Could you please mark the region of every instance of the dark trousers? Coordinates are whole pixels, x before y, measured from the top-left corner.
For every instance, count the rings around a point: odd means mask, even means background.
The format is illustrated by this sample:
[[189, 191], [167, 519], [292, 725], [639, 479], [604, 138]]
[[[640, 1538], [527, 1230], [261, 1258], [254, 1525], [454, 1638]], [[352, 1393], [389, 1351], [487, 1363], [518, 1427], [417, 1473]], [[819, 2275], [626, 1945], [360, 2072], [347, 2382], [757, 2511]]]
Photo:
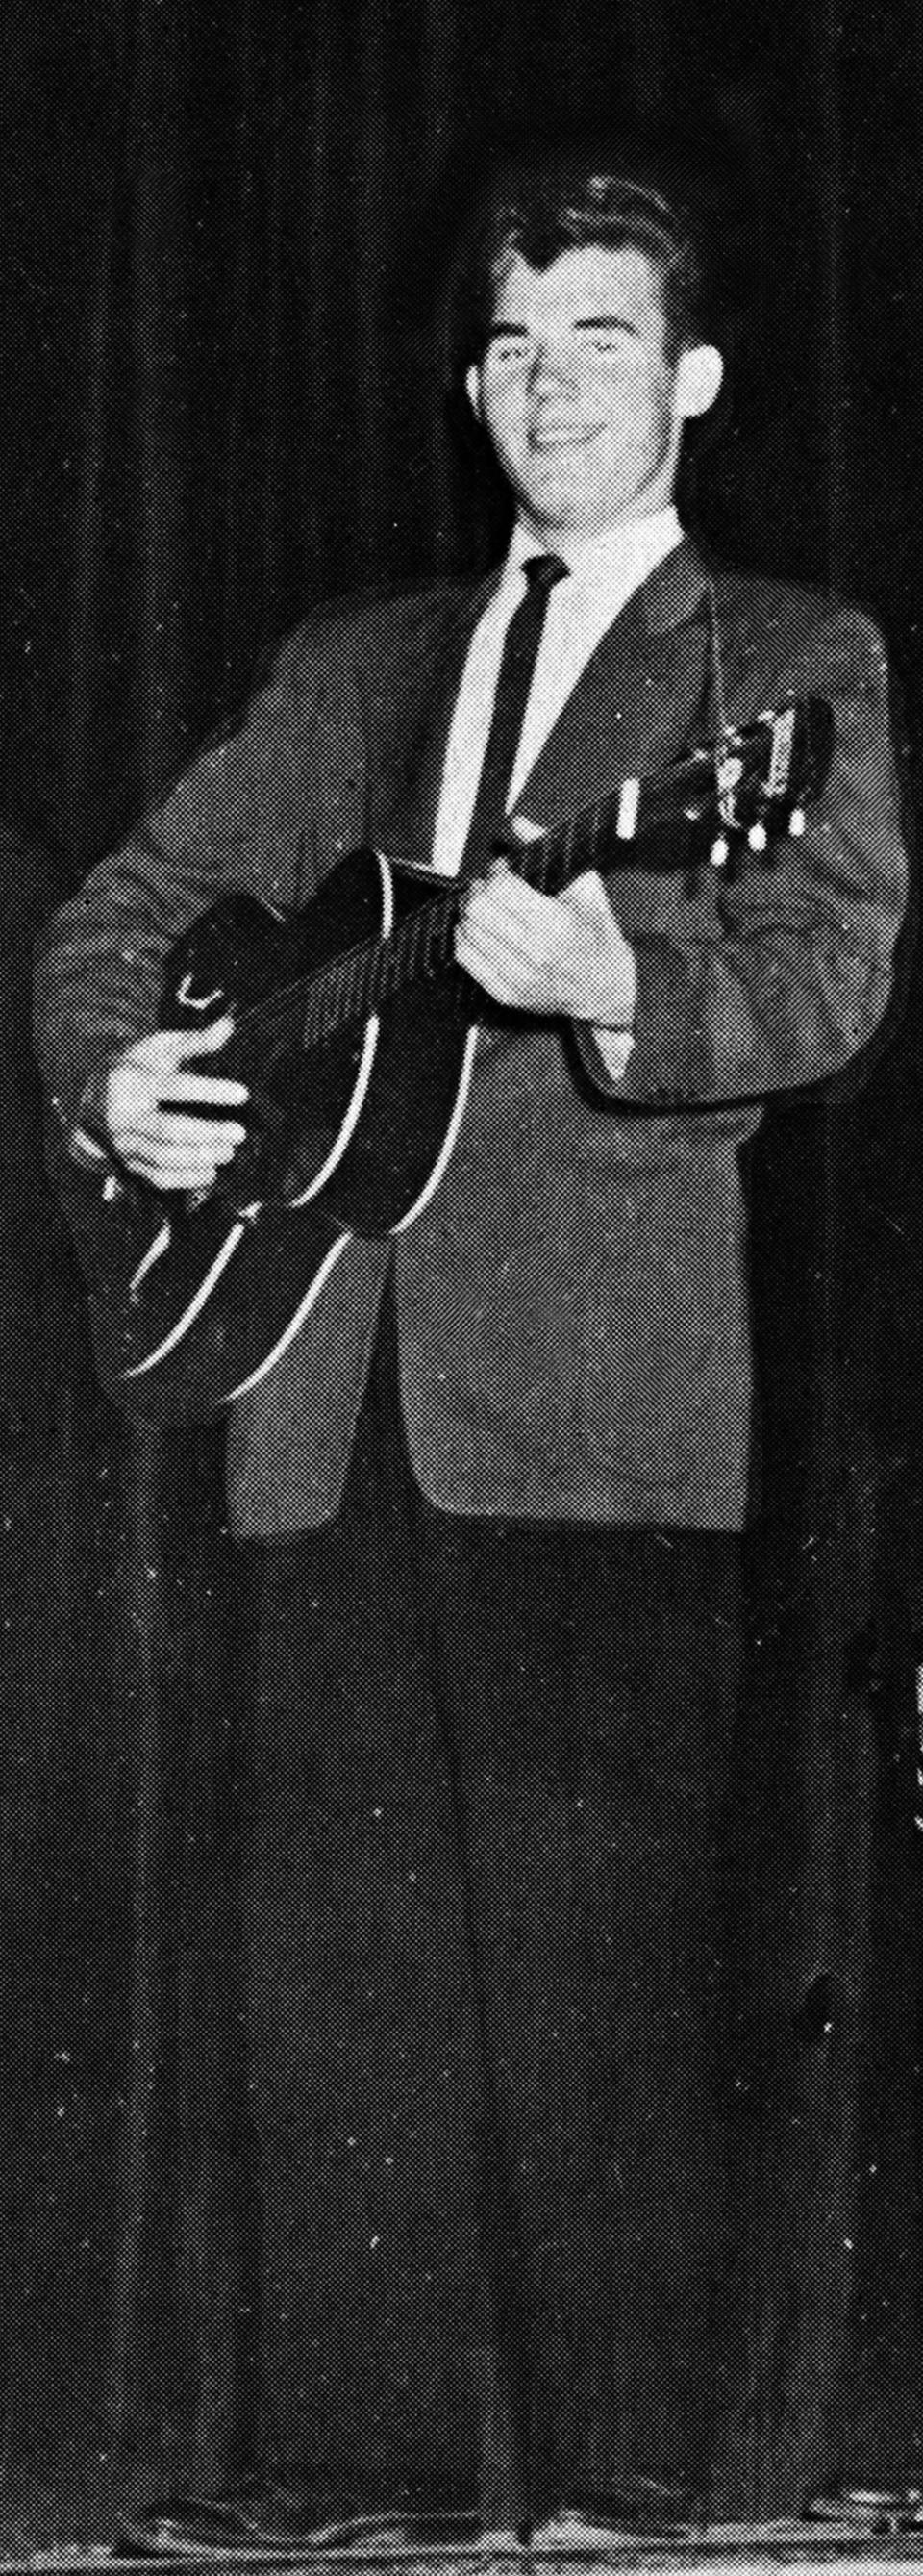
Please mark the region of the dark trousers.
[[261, 2345], [265, 2439], [279, 2466], [314, 2475], [337, 2503], [463, 2505], [517, 2521], [634, 2476], [682, 2475], [703, 2490], [719, 2392], [725, 2165], [721, 2028], [725, 1859], [740, 1657], [738, 1543], [718, 1536], [461, 1522], [430, 1511], [413, 1484], [400, 1435], [390, 1331], [379, 1349], [343, 1511], [335, 1527], [267, 1554], [247, 1871], [249, 2045], [262, 2212]]

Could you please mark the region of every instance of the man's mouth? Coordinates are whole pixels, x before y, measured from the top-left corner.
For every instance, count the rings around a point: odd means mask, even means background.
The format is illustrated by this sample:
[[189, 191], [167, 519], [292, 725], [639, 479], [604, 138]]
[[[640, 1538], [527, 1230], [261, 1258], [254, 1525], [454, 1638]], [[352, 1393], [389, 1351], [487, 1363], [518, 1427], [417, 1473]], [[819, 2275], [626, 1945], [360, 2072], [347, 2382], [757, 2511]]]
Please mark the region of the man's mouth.
[[597, 434], [596, 430], [578, 422], [548, 419], [536, 422], [530, 431], [530, 445], [536, 452], [553, 452], [560, 449], [586, 446]]

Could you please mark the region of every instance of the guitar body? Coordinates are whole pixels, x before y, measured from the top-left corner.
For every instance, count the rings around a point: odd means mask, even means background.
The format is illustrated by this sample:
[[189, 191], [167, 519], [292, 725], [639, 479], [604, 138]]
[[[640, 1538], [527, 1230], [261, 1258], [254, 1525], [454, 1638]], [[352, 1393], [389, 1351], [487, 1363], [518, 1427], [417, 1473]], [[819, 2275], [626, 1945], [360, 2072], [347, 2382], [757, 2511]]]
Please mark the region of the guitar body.
[[287, 1349], [353, 1234], [382, 1239], [410, 1224], [437, 1186], [461, 1122], [476, 1040], [474, 988], [458, 973], [402, 984], [376, 1008], [304, 1044], [305, 991], [371, 943], [378, 950], [435, 906], [449, 914], [455, 898], [443, 882], [396, 874], [376, 851], [362, 847], [342, 861], [306, 912], [281, 918], [245, 893], [225, 897], [195, 922], [169, 955], [160, 1025], [200, 1030], [229, 1012], [236, 1022], [219, 1070], [248, 1085], [247, 1139], [201, 1201], [158, 1194], [120, 1170], [104, 1182], [68, 1177], [69, 1212], [88, 1284], [97, 1368], [105, 1389], [149, 1420], [185, 1422], [207, 1419], [261, 1380]]
[[[339, 863], [305, 911], [284, 918], [245, 893], [228, 894], [192, 925], [167, 956], [160, 1025], [199, 1031], [228, 1015], [234, 1030], [214, 1067], [247, 1085], [246, 1137], [207, 1193], [157, 1195], [99, 1147], [96, 1167], [69, 1164], [63, 1191], [88, 1285], [97, 1367], [106, 1390], [146, 1419], [178, 1423], [209, 1419], [265, 1379], [284, 1356], [354, 1237], [382, 1241], [412, 1225], [440, 1184], [463, 1119], [485, 996], [454, 964], [454, 934], [462, 895], [456, 882], [363, 846]], [[705, 745], [655, 779], [631, 779], [553, 834], [498, 842], [510, 867], [551, 896], [589, 867], [610, 875], [620, 866], [683, 873], [702, 863], [686, 828], [710, 817], [721, 827], [709, 853], [712, 866], [771, 865], [773, 837], [804, 829], [803, 804], [821, 793], [833, 751], [833, 715], [825, 700], [792, 701]]]
[[131, 1413], [159, 1425], [187, 1425], [212, 1420], [278, 1363], [322, 1292], [330, 1272], [350, 1243], [349, 1233], [320, 1212], [265, 1209], [257, 1222], [246, 1223], [214, 1195], [194, 1208], [127, 1180], [106, 1205], [104, 1226], [87, 1211], [86, 1175], [66, 1183], [67, 1208], [89, 1293], [91, 1327], [97, 1372], [104, 1390]]
[[246, 895], [226, 898], [195, 923], [170, 956], [161, 1012], [162, 1026], [203, 1025], [229, 1011], [236, 1029], [220, 1059], [220, 1071], [248, 1085], [247, 1141], [215, 1185], [237, 1205], [322, 1206], [350, 1229], [374, 1240], [411, 1220], [441, 1155], [469, 1058], [478, 998], [468, 980], [445, 964], [442, 937], [438, 975], [402, 982], [330, 1030], [322, 1006], [309, 1033], [305, 1012], [333, 977], [332, 1005], [341, 1013], [348, 1002], [350, 959], [373, 948], [377, 963], [418, 924], [423, 933], [437, 915], [441, 930], [454, 922], [458, 894], [450, 882], [395, 869], [376, 850], [362, 846], [338, 864], [306, 911], [281, 921]]

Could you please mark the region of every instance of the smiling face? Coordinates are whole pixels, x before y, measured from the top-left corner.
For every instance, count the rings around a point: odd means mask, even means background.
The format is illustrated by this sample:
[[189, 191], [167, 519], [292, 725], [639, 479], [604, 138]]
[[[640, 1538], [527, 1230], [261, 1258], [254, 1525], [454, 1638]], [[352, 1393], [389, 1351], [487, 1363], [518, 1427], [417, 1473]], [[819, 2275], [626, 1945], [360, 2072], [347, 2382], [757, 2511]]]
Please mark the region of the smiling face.
[[665, 506], [671, 498], [685, 420], [710, 408], [720, 386], [722, 368], [717, 351], [704, 345], [685, 349], [671, 362], [657, 268], [642, 250], [591, 246], [565, 251], [544, 271], [532, 269], [518, 254], [511, 259], [499, 284], [490, 332], [480, 364], [469, 371], [467, 388], [473, 407], [486, 428], [530, 530], [544, 542], [595, 536]]

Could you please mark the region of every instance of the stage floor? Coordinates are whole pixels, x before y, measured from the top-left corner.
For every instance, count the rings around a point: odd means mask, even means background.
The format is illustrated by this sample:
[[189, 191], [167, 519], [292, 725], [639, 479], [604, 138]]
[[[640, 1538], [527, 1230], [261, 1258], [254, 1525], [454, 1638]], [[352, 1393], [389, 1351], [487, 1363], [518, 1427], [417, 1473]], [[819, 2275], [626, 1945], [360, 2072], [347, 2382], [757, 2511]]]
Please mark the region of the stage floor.
[[0, 2554], [0, 2576], [133, 2576], [152, 2576], [152, 2570], [216, 2571], [216, 2576], [261, 2576], [275, 2566], [297, 2576], [342, 2576], [343, 2569], [401, 2571], [401, 2576], [510, 2576], [514, 2568], [552, 2576], [579, 2569], [582, 2576], [633, 2576], [647, 2570], [655, 2576], [751, 2576], [861, 2576], [881, 2576], [923, 2564], [923, 2530], [859, 2534], [851, 2527], [780, 2522], [769, 2525], [722, 2526], [683, 2541], [645, 2540], [632, 2533], [609, 2540], [604, 2548], [574, 2540], [555, 2548], [480, 2547], [457, 2551], [432, 2547], [425, 2554], [398, 2543], [369, 2542], [334, 2550], [160, 2553], [131, 2557], [106, 2544], [58, 2546], [24, 2555]]

